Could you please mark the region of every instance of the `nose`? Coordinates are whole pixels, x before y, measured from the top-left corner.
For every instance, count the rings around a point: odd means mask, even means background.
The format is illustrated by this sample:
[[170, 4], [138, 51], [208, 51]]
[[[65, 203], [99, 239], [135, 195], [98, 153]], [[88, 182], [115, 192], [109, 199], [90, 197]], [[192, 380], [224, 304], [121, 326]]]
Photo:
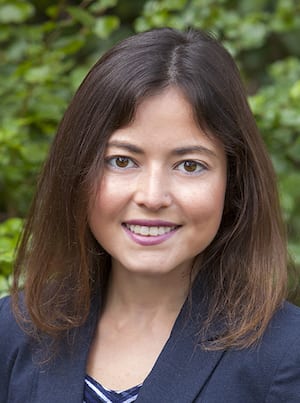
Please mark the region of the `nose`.
[[171, 206], [172, 200], [170, 189], [170, 181], [167, 175], [164, 174], [161, 169], [157, 168], [153, 168], [151, 170], [144, 172], [144, 174], [140, 175], [139, 179], [137, 180], [134, 198], [135, 203], [148, 209], [154, 211]]

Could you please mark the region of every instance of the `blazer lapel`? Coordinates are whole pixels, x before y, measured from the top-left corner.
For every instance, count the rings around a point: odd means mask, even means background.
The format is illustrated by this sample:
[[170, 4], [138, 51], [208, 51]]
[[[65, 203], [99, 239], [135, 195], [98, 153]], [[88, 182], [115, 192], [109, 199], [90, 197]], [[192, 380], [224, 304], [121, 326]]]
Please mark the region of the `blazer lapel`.
[[[205, 301], [201, 302], [202, 290], [202, 285], [198, 281], [193, 288], [192, 295], [192, 306], [186, 301], [176, 321], [172, 331], [170, 337], [157, 360], [152, 370], [146, 379], [139, 393], [137, 403], [149, 403], [155, 401], [161, 402], [184, 403], [193, 403], [198, 396], [220, 361], [225, 351], [206, 351], [200, 346], [199, 339], [199, 331], [207, 311]], [[206, 340], [210, 338], [215, 338], [220, 329], [215, 328], [215, 331], [211, 331]]]
[[41, 365], [37, 372], [37, 377], [35, 381], [35, 386], [31, 402], [34, 403], [63, 403], [67, 402], [78, 403], [83, 403], [83, 396], [84, 382], [86, 371], [86, 362], [89, 348], [94, 332], [97, 319], [98, 307], [93, 309], [85, 325], [76, 330], [69, 342], [65, 341], [56, 357], [48, 363], [50, 364]]

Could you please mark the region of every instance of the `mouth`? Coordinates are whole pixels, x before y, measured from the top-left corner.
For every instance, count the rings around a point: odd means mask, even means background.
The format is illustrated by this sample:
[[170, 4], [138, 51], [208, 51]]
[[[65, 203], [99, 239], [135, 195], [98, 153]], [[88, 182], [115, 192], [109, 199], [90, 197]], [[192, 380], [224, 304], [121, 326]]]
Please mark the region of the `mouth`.
[[168, 226], [156, 225], [141, 225], [124, 223], [123, 225], [125, 226], [127, 230], [134, 234], [147, 237], [155, 237], [162, 236], [171, 232], [175, 230], [180, 227], [177, 225]]
[[173, 237], [182, 226], [169, 221], [157, 220], [146, 220], [137, 219], [133, 220], [130, 220], [122, 223], [122, 225], [129, 238], [137, 244], [143, 246], [153, 246], [161, 244]]

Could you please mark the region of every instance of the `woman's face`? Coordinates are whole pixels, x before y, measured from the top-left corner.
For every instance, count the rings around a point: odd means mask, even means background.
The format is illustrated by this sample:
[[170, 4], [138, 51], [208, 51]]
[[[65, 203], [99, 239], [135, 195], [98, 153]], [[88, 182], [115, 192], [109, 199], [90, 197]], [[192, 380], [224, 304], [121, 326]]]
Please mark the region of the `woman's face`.
[[194, 257], [203, 251], [211, 242], [217, 233], [222, 216], [226, 184], [226, 158], [222, 146], [206, 136], [194, 121], [191, 107], [178, 89], [168, 88], [161, 93], [147, 98], [138, 106], [134, 120], [127, 126], [116, 131], [110, 137], [106, 151], [106, 158], [103, 176], [97, 185], [97, 195], [89, 211], [89, 224], [92, 232], [99, 243], [112, 256], [112, 268], [148, 275], [157, 275], [177, 272], [183, 274], [190, 271]]

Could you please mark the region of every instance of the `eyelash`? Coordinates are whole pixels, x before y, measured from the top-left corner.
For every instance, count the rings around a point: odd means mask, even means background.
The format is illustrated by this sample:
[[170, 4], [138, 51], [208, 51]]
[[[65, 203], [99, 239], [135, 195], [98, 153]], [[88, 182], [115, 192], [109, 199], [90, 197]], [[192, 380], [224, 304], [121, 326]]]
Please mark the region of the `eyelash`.
[[[203, 163], [195, 160], [189, 159], [180, 162], [175, 165], [174, 168], [179, 171], [182, 172], [187, 175], [198, 175], [202, 172], [208, 169], [208, 167]], [[113, 168], [113, 169], [120, 170], [125, 170], [137, 167], [139, 165], [136, 162], [129, 157], [118, 155], [120, 156], [108, 157], [105, 160], [106, 164]], [[188, 171], [184, 169], [184, 164], [188, 164], [186, 163], [191, 163], [196, 165], [196, 170], [194, 171]], [[131, 165], [129, 166], [124, 166], [122, 167], [117, 165], [117, 160], [127, 162]], [[178, 167], [183, 166], [182, 170]]]

